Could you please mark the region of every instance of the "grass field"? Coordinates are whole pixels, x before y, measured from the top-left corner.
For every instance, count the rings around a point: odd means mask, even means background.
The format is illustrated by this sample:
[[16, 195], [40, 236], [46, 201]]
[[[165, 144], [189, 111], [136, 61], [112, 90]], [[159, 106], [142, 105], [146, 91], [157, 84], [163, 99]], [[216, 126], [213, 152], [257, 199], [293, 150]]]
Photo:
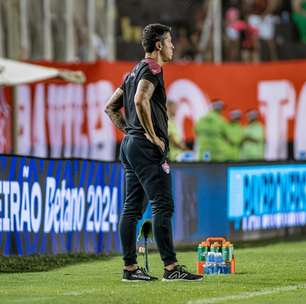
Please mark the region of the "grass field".
[[[0, 273], [0, 303], [53, 303], [57, 304], [66, 303], [134, 303], [187, 303], [191, 304], [220, 303], [306, 303], [306, 241], [271, 244], [267, 246], [239, 249], [235, 251], [237, 258], [237, 273], [233, 275], [220, 276], [206, 276], [202, 282], [187, 283], [183, 282], [163, 282], [125, 283], [121, 282], [121, 260], [119, 256], [58, 268], [47, 272], [11, 273]], [[187, 266], [191, 271], [195, 271], [195, 252], [178, 252], [179, 261]], [[158, 254], [150, 254], [150, 264], [153, 275], [162, 277], [162, 267]]]

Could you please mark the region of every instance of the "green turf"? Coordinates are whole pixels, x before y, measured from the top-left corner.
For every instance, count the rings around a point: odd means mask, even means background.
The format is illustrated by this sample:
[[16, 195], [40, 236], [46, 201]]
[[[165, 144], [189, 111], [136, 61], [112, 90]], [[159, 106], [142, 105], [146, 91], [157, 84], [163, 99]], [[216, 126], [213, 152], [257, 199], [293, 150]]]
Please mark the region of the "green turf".
[[[201, 282], [188, 283], [184, 282], [163, 282], [125, 283], [121, 282], [121, 257], [108, 258], [59, 268], [46, 272], [14, 273], [0, 273], [0, 303], [53, 303], [57, 304], [70, 303], [149, 303], [239, 303], [306, 303], [306, 241], [295, 242], [275, 244], [261, 247], [240, 249], [236, 250], [237, 262], [237, 273], [233, 275], [219, 276], [208, 276]], [[196, 253], [190, 252], [179, 252], [178, 257], [181, 263], [187, 265], [191, 271], [195, 271], [195, 263]], [[149, 257], [153, 275], [162, 276], [162, 267], [158, 254], [153, 254]], [[258, 292], [258, 296], [246, 298], [247, 292]], [[225, 299], [221, 302], [219, 297], [240, 296], [234, 299]], [[268, 294], [260, 294], [263, 290], [268, 290]], [[295, 285], [300, 288], [291, 290]], [[289, 285], [289, 290], [281, 290], [280, 288], [288, 289]], [[140, 258], [140, 264], [144, 262]]]

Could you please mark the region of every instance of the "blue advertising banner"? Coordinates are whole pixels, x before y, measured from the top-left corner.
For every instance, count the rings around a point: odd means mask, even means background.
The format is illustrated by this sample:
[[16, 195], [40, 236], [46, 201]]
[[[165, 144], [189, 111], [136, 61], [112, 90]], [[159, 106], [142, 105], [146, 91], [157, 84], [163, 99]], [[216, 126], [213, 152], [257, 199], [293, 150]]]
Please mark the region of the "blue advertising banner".
[[[222, 164], [204, 163], [176, 163], [171, 165], [172, 177], [173, 198], [175, 203], [175, 210], [173, 218], [173, 233], [175, 241], [181, 243], [192, 243], [206, 238], [212, 236], [229, 236], [229, 226], [227, 217], [226, 190], [226, 165]], [[151, 218], [151, 209], [149, 206], [142, 219]]]
[[[120, 164], [88, 160], [68, 159], [44, 159], [15, 156], [0, 156], [0, 255], [13, 255], [75, 253], [79, 252], [100, 254], [99, 253], [121, 252], [118, 228], [119, 219], [123, 203], [123, 171]], [[252, 232], [262, 232], [255, 237], [264, 237], [263, 232], [283, 229], [289, 227], [306, 227], [306, 164], [280, 164], [276, 165], [262, 164], [243, 165], [239, 164], [193, 163], [178, 163], [171, 165], [173, 195], [175, 203], [175, 212], [173, 218], [173, 233], [175, 241], [181, 243], [193, 243], [211, 236], [219, 236], [230, 237], [235, 240], [248, 238]], [[150, 205], [142, 218], [152, 217]]]
[[234, 223], [234, 229], [246, 232], [260, 230], [277, 229], [289, 227], [297, 227], [306, 225], [306, 164], [284, 164], [282, 165], [275, 165], [253, 166], [231, 167], [228, 170], [228, 219]]
[[173, 172], [173, 189], [175, 205], [174, 226], [174, 238], [176, 241], [187, 242], [201, 240], [211, 236], [229, 236], [229, 227], [227, 218], [226, 199], [226, 166], [223, 164], [184, 163], [186, 164], [175, 164]]
[[120, 165], [115, 163], [106, 163], [84, 160], [51, 160], [11, 156], [0, 156], [0, 254], [5, 255], [16, 254], [20, 255], [39, 254], [50, 254], [84, 252], [93, 253], [112, 252], [121, 250], [117, 228], [121, 204], [121, 188], [122, 173]]

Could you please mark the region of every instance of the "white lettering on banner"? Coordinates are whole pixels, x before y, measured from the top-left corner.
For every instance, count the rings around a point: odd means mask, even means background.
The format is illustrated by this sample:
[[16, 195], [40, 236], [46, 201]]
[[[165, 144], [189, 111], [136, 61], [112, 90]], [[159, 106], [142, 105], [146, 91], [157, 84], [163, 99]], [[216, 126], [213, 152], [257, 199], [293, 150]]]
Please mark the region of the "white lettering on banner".
[[[80, 209], [78, 205], [78, 189], [76, 188], [70, 189], [66, 187], [66, 181], [64, 180], [62, 181], [60, 189], [56, 190], [56, 182], [54, 178], [48, 177], [47, 180], [46, 191], [45, 214], [45, 223], [44, 232], [50, 232], [53, 226], [56, 233], [60, 232], [73, 231], [79, 231], [82, 229], [82, 225], [78, 225], [78, 221], [84, 222], [83, 221], [84, 212], [81, 212], [82, 217], [80, 220], [79, 211]], [[75, 223], [73, 226], [73, 218], [75, 217]]]
[[63, 232], [64, 230], [64, 215], [65, 211], [69, 208], [66, 208], [70, 205], [68, 204], [67, 203], [69, 198], [67, 197], [68, 189], [66, 189], [66, 182], [64, 179], [61, 183], [61, 192], [60, 209], [60, 232]]
[[89, 185], [88, 192], [87, 202], [89, 205], [89, 207], [86, 219], [86, 230], [89, 231], [94, 231], [93, 217], [93, 213], [95, 205], [94, 198], [94, 188], [92, 184], [90, 187]]
[[64, 108], [63, 104], [65, 101], [64, 90], [65, 92], [64, 86], [50, 85], [48, 88], [48, 128], [50, 137], [51, 157], [60, 157], [62, 152], [63, 140], [63, 131], [64, 125], [63, 127], [65, 117], [64, 116]]
[[112, 231], [116, 231], [117, 227], [118, 219], [118, 188], [116, 187], [113, 188], [112, 196], [111, 207], [109, 217], [109, 221], [112, 225]]
[[306, 159], [306, 135], [305, 137], [306, 123], [306, 83], [304, 83], [299, 98], [297, 110], [295, 127], [294, 148], [294, 153], [295, 159]]
[[33, 114], [33, 155], [40, 157], [46, 157], [47, 155], [46, 131], [45, 120], [45, 102], [44, 85], [40, 84], [36, 86], [34, 101]]
[[68, 188], [66, 191], [66, 194], [67, 206], [65, 210], [63, 221], [64, 221], [63, 231], [72, 231], [72, 222], [73, 208], [71, 196], [71, 189]]
[[27, 182], [23, 182], [23, 187], [21, 205], [21, 222], [20, 227], [21, 231], [24, 231], [25, 229], [24, 227], [25, 223], [27, 228], [26, 231], [32, 231], [31, 227], [30, 210], [30, 203], [29, 186]]
[[85, 215], [85, 193], [83, 188], [80, 188], [79, 191], [76, 189], [74, 190], [78, 193], [77, 198], [77, 204], [75, 208], [74, 209], [75, 211], [74, 222], [77, 225], [73, 226], [73, 229], [76, 229], [76, 231], [81, 231], [83, 228], [84, 219]]
[[29, 174], [29, 166], [24, 166], [22, 172], [23, 172], [23, 176], [24, 178], [28, 178]]
[[39, 231], [41, 222], [42, 204], [42, 195], [40, 185], [36, 182], [35, 182], [32, 187], [31, 194], [31, 205], [30, 209], [31, 219], [32, 228], [33, 232], [37, 233]]
[[[269, 160], [283, 159], [287, 159], [288, 127], [288, 120], [294, 119], [295, 114], [296, 92], [291, 82], [287, 80], [274, 80], [272, 81], [260, 81], [258, 84], [258, 97], [260, 104], [260, 110], [265, 118], [266, 145], [265, 158]], [[210, 103], [209, 99], [201, 89], [196, 84], [189, 80], [185, 79], [180, 79], [171, 83], [168, 89], [167, 94], [169, 99], [177, 102], [178, 107], [175, 120], [181, 135], [184, 135], [184, 120], [188, 117], [195, 121], [208, 112]], [[299, 100], [296, 118], [295, 139], [294, 146], [296, 159], [306, 159], [306, 138], [304, 135], [306, 127], [306, 84], [304, 84]]]
[[2, 192], [4, 196], [4, 208], [1, 208], [2, 210], [4, 209], [3, 226], [3, 231], [10, 231], [10, 227], [9, 210], [9, 198], [10, 188], [10, 184], [8, 181], [4, 181], [3, 183], [3, 187]]
[[68, 84], [65, 89], [65, 93], [66, 93], [65, 97], [64, 106], [64, 157], [71, 157], [72, 155], [73, 134], [72, 131], [73, 121], [74, 107], [73, 109], [74, 89], [74, 85]]
[[242, 217], [242, 231], [254, 231], [264, 229], [278, 229], [286, 227], [290, 227], [303, 226], [306, 224], [306, 212], [303, 211], [299, 212], [295, 212], [281, 213], [261, 215], [253, 215], [246, 217]]
[[[32, 151], [35, 156], [47, 156], [47, 137], [50, 141], [50, 153], [51, 157], [81, 157], [113, 161], [115, 157], [116, 138], [115, 134], [115, 130], [112, 123], [104, 112], [104, 107], [107, 100], [112, 94], [114, 90], [112, 83], [108, 81], [100, 81], [83, 86], [74, 84], [60, 85], [50, 84], [45, 97], [45, 86], [41, 84], [35, 86], [33, 105], [33, 121], [31, 115], [31, 95], [29, 86], [19, 86], [17, 92], [19, 108], [18, 109], [18, 153], [25, 155], [29, 155]], [[47, 116], [47, 130], [45, 123], [45, 116]], [[47, 105], [47, 113], [45, 113], [46, 109], [45, 105]]]
[[[50, 84], [46, 92], [45, 86], [41, 84], [35, 86], [33, 105], [33, 116], [32, 118], [30, 86], [20, 85], [17, 90], [18, 112], [18, 153], [26, 155], [32, 153], [37, 156], [46, 156], [48, 144], [50, 144], [50, 157], [77, 157], [107, 160], [114, 160], [116, 143], [115, 128], [104, 112], [104, 105], [113, 92], [114, 86], [110, 81], [103, 80], [84, 86], [77, 84], [68, 84], [62, 85]], [[288, 126], [288, 120], [293, 119], [295, 114], [295, 91], [291, 82], [286, 80], [259, 81], [257, 93], [260, 105], [260, 110], [265, 119], [266, 143], [266, 151], [265, 155], [267, 160], [282, 159], [287, 158]], [[187, 79], [177, 79], [170, 84], [167, 90], [168, 98], [176, 102], [178, 106], [175, 119], [180, 133], [184, 138], [184, 123], [187, 117], [195, 122], [210, 110], [210, 101], [203, 90], [192, 81]], [[296, 118], [295, 139], [295, 158], [306, 158], [306, 140], [302, 133], [305, 128], [306, 102], [306, 90], [304, 85], [300, 96]], [[44, 123], [47, 116], [47, 124]], [[48, 137], [50, 142], [46, 143]]]
[[90, 186], [88, 190], [88, 197], [87, 202], [89, 205], [89, 207], [86, 219], [86, 231], [103, 231], [107, 232], [110, 231], [110, 223], [112, 226], [112, 231], [116, 231], [117, 227], [118, 219], [117, 209], [118, 195], [118, 190], [115, 186], [112, 192], [109, 186], [105, 186], [102, 191], [101, 185], [94, 188], [94, 186]]
[[10, 208], [11, 206], [10, 215], [10, 225], [11, 223], [10, 231], [14, 231], [14, 223], [16, 226], [16, 231], [20, 231], [19, 211], [20, 207], [20, 191], [18, 182], [17, 182], [13, 181], [15, 182], [10, 182]]
[[277, 81], [261, 81], [258, 85], [258, 96], [260, 103], [260, 112], [265, 116], [266, 134], [266, 146], [265, 157], [267, 160], [286, 159], [287, 155], [288, 129], [288, 120], [294, 118], [295, 110], [295, 91], [291, 82], [284, 80]]
[[55, 190], [55, 186], [56, 182], [54, 178], [48, 177], [47, 176], [46, 183], [46, 195], [45, 206], [44, 225], [44, 232], [46, 233], [50, 232], [52, 227], [53, 221], [53, 209], [51, 203], [54, 199]]
[[[30, 210], [30, 201], [29, 186], [28, 182], [23, 182], [23, 188], [21, 202], [21, 213], [20, 230], [22, 231], [24, 230], [24, 226], [26, 223], [27, 227], [27, 231], [31, 231], [32, 229], [31, 230]], [[22, 171], [23, 175], [23, 178], [28, 178], [29, 174], [29, 166], [24, 166]]]
[[73, 93], [74, 93], [72, 106], [73, 110], [72, 123], [72, 130], [73, 136], [72, 134], [73, 148], [72, 155], [81, 157], [85, 158], [88, 157], [88, 140], [87, 135], [83, 133], [82, 128], [85, 122], [85, 118], [83, 114], [84, 98], [84, 87], [81, 85], [71, 85], [73, 88]]
[[[59, 188], [54, 177], [46, 177], [46, 188], [45, 201], [43, 198], [40, 184], [36, 182], [30, 187], [28, 182], [24, 181], [21, 185], [18, 181], [0, 181], [0, 231], [25, 231], [37, 233], [42, 229], [46, 234], [53, 230], [56, 233], [62, 233], [74, 231], [82, 231], [85, 223], [85, 231], [92, 232], [103, 232], [116, 231], [118, 222], [118, 187], [100, 186], [89, 185], [87, 191], [87, 198], [84, 187], [79, 187], [69, 188], [66, 184], [66, 179], [61, 181]], [[44, 215], [42, 212], [44, 203], [45, 208]], [[86, 202], [88, 203], [88, 208], [84, 207]]]
[[110, 227], [109, 222], [107, 219], [107, 218], [109, 215], [111, 200], [111, 192], [109, 187], [105, 187], [104, 190], [102, 199], [103, 203], [103, 205], [105, 205], [102, 217], [102, 231], [109, 231]]
[[32, 129], [31, 121], [32, 123], [31, 114], [31, 98], [30, 87], [26, 85], [20, 85], [22, 86], [17, 86], [16, 99], [18, 105], [17, 136], [17, 150], [18, 154], [25, 155], [29, 155], [31, 152], [31, 127]]
[[31, 231], [38, 232], [40, 228], [41, 222], [42, 200], [41, 188], [38, 183], [34, 183], [29, 194], [29, 186], [27, 182], [23, 182], [23, 186], [20, 190], [20, 184], [16, 181], [0, 181], [0, 195], [3, 197], [0, 200], [0, 231], [25, 231], [25, 223], [26, 225], [26, 231]]
[[95, 231], [100, 231], [101, 224], [101, 220], [103, 209], [102, 194], [102, 190], [100, 186], [98, 186], [96, 190], [95, 197], [95, 205], [96, 207], [94, 211], [94, 219]]
[[53, 216], [54, 228], [54, 232], [57, 233], [59, 232], [59, 228], [60, 224], [59, 214], [61, 206], [61, 195], [60, 190], [59, 190], [55, 192], [55, 197], [53, 207], [54, 207]]
[[87, 90], [88, 112], [87, 110], [88, 120], [87, 118], [88, 126], [89, 140], [91, 144], [90, 154], [90, 158], [95, 159], [102, 159], [108, 161], [114, 160], [115, 153], [116, 139], [114, 127], [112, 123], [105, 113], [104, 111], [104, 107], [108, 99], [114, 91], [113, 85], [110, 81], [106, 81], [102, 80], [97, 83], [88, 85]]
[[175, 120], [179, 131], [181, 136], [185, 135], [184, 134], [184, 121], [186, 118], [190, 118], [194, 121], [196, 121], [207, 113], [209, 110], [210, 101], [203, 91], [193, 82], [187, 79], [180, 79], [171, 83], [167, 91], [168, 99], [173, 101], [177, 103], [177, 110]]

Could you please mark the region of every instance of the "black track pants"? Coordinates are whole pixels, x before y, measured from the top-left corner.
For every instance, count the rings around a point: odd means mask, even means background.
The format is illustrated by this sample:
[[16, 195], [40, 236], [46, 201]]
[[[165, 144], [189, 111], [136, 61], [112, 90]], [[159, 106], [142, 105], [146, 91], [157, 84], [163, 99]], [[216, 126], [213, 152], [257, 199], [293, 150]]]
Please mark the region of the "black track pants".
[[177, 261], [173, 245], [171, 219], [174, 209], [171, 186], [171, 175], [163, 169], [162, 165], [166, 157], [160, 152], [158, 147], [146, 139], [133, 135], [126, 135], [121, 145], [120, 156], [125, 172], [125, 194], [124, 205], [119, 224], [120, 234], [123, 251], [123, 258], [126, 266], [136, 264], [136, 227], [138, 219], [140, 219], [144, 211], [144, 207], [143, 203], [146, 196], [150, 201], [152, 206], [153, 222], [153, 232], [160, 254], [165, 266], [173, 263]]

